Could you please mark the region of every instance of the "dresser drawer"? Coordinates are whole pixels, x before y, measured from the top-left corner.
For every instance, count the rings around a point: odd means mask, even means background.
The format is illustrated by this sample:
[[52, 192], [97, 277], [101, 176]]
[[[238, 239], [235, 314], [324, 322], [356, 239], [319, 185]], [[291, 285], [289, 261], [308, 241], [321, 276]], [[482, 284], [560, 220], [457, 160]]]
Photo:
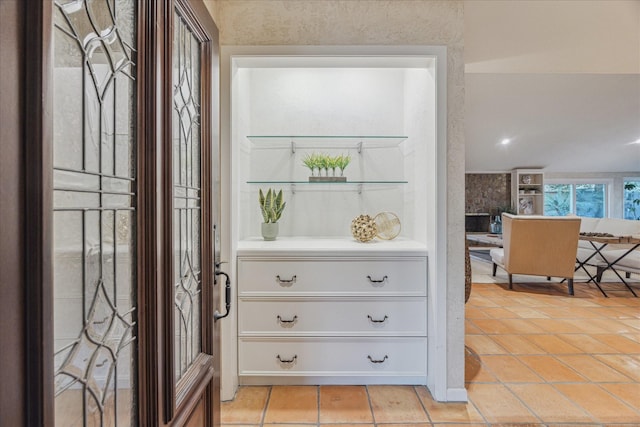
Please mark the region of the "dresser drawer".
[[327, 296], [372, 295], [426, 296], [427, 257], [416, 257], [392, 258], [387, 257], [380, 259], [347, 258], [333, 259], [326, 258], [263, 260], [238, 258], [238, 280], [240, 296], [278, 295], [323, 295]]
[[427, 336], [426, 297], [394, 297], [357, 299], [348, 297], [338, 298], [317, 297], [312, 299], [294, 298], [275, 300], [259, 298], [241, 298], [239, 304], [239, 334], [243, 336], [251, 335], [322, 336], [347, 336], [351, 335], [372, 336]]
[[239, 339], [239, 376], [414, 376], [426, 376], [427, 356], [427, 338], [421, 338], [288, 338], [252, 338], [244, 337]]

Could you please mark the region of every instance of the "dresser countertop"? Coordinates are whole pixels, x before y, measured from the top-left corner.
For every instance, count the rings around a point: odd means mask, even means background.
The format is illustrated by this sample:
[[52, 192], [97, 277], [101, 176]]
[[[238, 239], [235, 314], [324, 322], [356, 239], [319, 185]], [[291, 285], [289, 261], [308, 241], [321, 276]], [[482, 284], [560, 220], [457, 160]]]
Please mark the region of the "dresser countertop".
[[238, 241], [237, 256], [264, 256], [268, 255], [299, 256], [427, 256], [427, 248], [425, 244], [410, 239], [398, 238], [388, 241], [375, 239], [366, 243], [359, 242], [352, 238], [338, 238], [280, 237], [274, 241], [265, 241], [260, 237], [256, 237]]

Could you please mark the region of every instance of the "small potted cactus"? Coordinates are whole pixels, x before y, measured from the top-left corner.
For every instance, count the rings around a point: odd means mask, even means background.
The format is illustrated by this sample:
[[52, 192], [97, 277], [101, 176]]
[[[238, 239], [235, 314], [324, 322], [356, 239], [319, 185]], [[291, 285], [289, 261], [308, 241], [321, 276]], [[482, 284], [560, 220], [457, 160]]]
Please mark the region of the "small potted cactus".
[[261, 232], [264, 240], [269, 241], [275, 240], [279, 231], [278, 221], [280, 218], [287, 203], [283, 201], [283, 194], [281, 189], [278, 193], [272, 189], [268, 189], [266, 196], [261, 189], [259, 189], [259, 203], [264, 222], [261, 225]]

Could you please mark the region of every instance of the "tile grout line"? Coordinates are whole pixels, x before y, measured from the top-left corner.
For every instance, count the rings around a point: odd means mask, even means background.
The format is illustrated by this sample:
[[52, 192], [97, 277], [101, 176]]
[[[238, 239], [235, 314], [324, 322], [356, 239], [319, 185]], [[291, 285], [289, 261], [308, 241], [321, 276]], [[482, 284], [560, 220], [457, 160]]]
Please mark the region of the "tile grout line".
[[[535, 417], [542, 423], [546, 423], [539, 414], [535, 411], [508, 386], [509, 383], [501, 381], [493, 372], [488, 366], [484, 364], [481, 359], [481, 364], [491, 373], [492, 373], [499, 382], [495, 383], [501, 385], [516, 399]], [[537, 372], [534, 371], [521, 361], [517, 358], [512, 355], [516, 360], [536, 375], [543, 382], [541, 383], [546, 383], [546, 380], [540, 376]], [[540, 383], [533, 383], [527, 382], [524, 384], [542, 384]], [[484, 414], [480, 411], [479, 412], [484, 419]]]
[[264, 422], [265, 420], [268, 407], [270, 400], [273, 388], [272, 384], [271, 386], [270, 384], [269, 389], [262, 412], [261, 420], [260, 421], [259, 426], [262, 427], [264, 426]]
[[[431, 417], [422, 400], [419, 395], [416, 387], [421, 387], [423, 386], [419, 386], [413, 385], [415, 386], [412, 386], [414, 393], [417, 397], [418, 401], [427, 417], [429, 423], [433, 426], [434, 423]], [[433, 398], [432, 395], [431, 398]]]
[[571, 365], [561, 360], [558, 356], [586, 356], [591, 358], [609, 367], [615, 371], [628, 378], [632, 382], [637, 382], [631, 378], [627, 375], [619, 371], [606, 363], [601, 361], [593, 356], [597, 353], [585, 353], [572, 354], [550, 354], [550, 356], [560, 363], [566, 366], [580, 376], [586, 379], [590, 383], [594, 384], [601, 383], [621, 383], [621, 381], [600, 381], [596, 382], [587, 377], [576, 369]]
[[[548, 424], [560, 424], [562, 423], [544, 421], [540, 415], [531, 408], [530, 409], [529, 405], [514, 392], [508, 383], [501, 384], [508, 390], [533, 414], [539, 419], [541, 423]], [[595, 422], [597, 420], [592, 415], [584, 410], [581, 405], [579, 405], [572, 399], [567, 396], [559, 390], [552, 385], [553, 384], [543, 383], [550, 386], [559, 393], [566, 398], [572, 404], [578, 409], [582, 410], [583, 413], [589, 417]]]
[[[605, 354], [597, 353], [595, 354], [591, 354], [591, 357], [596, 360], [614, 370], [622, 375], [626, 377], [631, 381], [629, 382], [634, 382], [638, 381], [633, 378], [632, 378], [626, 373], [622, 371], [616, 367], [612, 365], [605, 360], [603, 360], [595, 356], [609, 356], [609, 354]], [[626, 356], [628, 357], [631, 355], [623, 354], [616, 354], [613, 356], [617, 356], [624, 357]]]
[[[482, 418], [484, 422], [487, 426], [490, 426], [491, 424], [487, 419], [480, 409], [473, 401], [470, 397], [468, 393], [467, 396], [467, 405], [471, 404]], [[468, 389], [467, 383], [465, 381], [465, 389]]]
[[[601, 386], [601, 384], [632, 384], [636, 383], [635, 381], [630, 383], [624, 382], [604, 382], [600, 383], [592, 382], [589, 383], [597, 387], [607, 394], [609, 395], [619, 403], [629, 408], [639, 414], [640, 414], [640, 409], [632, 406], [622, 399], [607, 389]], [[580, 405], [572, 399], [565, 395], [562, 391], [557, 389], [552, 383], [551, 386], [577, 406], [590, 416], [592, 415], [581, 407], [583, 406]], [[595, 419], [595, 415], [591, 417]], [[612, 423], [608, 423], [608, 425]]]
[[[523, 362], [517, 356], [510, 354], [505, 355], [496, 355], [495, 356], [506, 357], [511, 357], [524, 366], [528, 370], [532, 372], [537, 378], [542, 381], [536, 383], [543, 383], [547, 381], [535, 371]], [[480, 362], [483, 367], [497, 379], [499, 383], [503, 384], [507, 384], [507, 382], [500, 380], [498, 376], [496, 375], [494, 370], [492, 370], [488, 365], [487, 366], [481, 358]], [[535, 382], [529, 381], [512, 381], [508, 383], [530, 383], [535, 384]], [[495, 355], [485, 355], [486, 356], [493, 356]]]
[[374, 409], [373, 411], [373, 406], [371, 402], [371, 397], [369, 391], [369, 385], [365, 385], [365, 392], [366, 390], [367, 399], [372, 416], [373, 426], [376, 427], [378, 426], [376, 419]]
[[[581, 410], [592, 419], [594, 423], [600, 423], [601, 426], [605, 427], [605, 424], [601, 422], [598, 418], [577, 402], [572, 398], [568, 396], [561, 390], [557, 388], [555, 383], [548, 383], [551, 387], [563, 396], [576, 407]], [[595, 383], [590, 381], [588, 384], [592, 384], [597, 386], [604, 391], [609, 392]], [[583, 384], [585, 383], [574, 383], [577, 385]], [[615, 395], [616, 400], [620, 400]], [[608, 425], [612, 423], [608, 423]]]

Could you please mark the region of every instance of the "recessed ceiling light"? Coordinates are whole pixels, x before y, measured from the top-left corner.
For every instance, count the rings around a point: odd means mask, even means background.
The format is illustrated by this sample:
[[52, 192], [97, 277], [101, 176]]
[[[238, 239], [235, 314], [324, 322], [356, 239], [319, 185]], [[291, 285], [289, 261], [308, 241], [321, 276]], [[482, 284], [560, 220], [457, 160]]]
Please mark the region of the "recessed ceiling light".
[[511, 139], [507, 138], [505, 138], [501, 140], [501, 144], [504, 145], [508, 145], [511, 141]]

